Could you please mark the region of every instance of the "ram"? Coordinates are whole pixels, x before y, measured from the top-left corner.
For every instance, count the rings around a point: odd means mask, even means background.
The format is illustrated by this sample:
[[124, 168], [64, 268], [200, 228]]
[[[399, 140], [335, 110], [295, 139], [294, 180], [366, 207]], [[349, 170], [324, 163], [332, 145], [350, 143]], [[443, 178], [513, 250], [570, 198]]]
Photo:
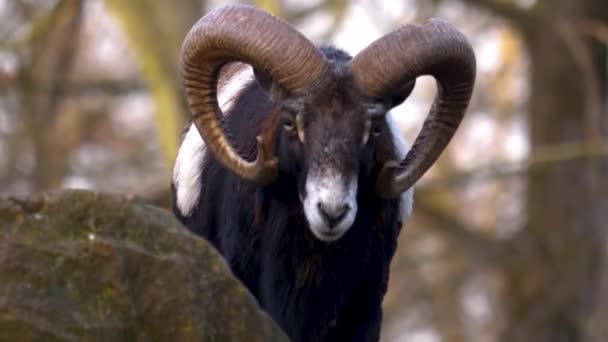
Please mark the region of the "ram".
[[[475, 75], [475, 56], [465, 37], [442, 20], [432, 20], [421, 26], [406, 25], [376, 41], [353, 58], [336, 48], [318, 48], [287, 24], [260, 10], [245, 6], [227, 6], [207, 14], [190, 31], [183, 45], [182, 65], [185, 88], [193, 119], [179, 150], [172, 179], [174, 212], [189, 229], [206, 238], [222, 253], [236, 276], [245, 284], [261, 305], [294, 341], [375, 341], [379, 339], [383, 298], [387, 288], [390, 261], [395, 251], [400, 228], [409, 216], [412, 206], [412, 186], [434, 162], [450, 140], [462, 118], [471, 96]], [[388, 111], [405, 100], [413, 89], [416, 77], [431, 74], [437, 81], [437, 95], [419, 135], [409, 150]]]

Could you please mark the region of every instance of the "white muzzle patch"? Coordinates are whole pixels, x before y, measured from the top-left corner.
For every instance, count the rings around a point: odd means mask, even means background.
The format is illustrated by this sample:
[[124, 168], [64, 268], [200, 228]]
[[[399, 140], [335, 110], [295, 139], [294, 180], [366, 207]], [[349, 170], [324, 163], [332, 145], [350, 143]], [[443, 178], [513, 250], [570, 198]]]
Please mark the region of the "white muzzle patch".
[[306, 192], [306, 198], [301, 199], [304, 208], [304, 212], [310, 228], [312, 232], [318, 239], [328, 242], [334, 241], [343, 236], [352, 225], [355, 219], [357, 211], [357, 203], [356, 198], [358, 185], [356, 175], [347, 179], [339, 172], [334, 170], [325, 170], [320, 172], [313, 171], [308, 175], [305, 186]]

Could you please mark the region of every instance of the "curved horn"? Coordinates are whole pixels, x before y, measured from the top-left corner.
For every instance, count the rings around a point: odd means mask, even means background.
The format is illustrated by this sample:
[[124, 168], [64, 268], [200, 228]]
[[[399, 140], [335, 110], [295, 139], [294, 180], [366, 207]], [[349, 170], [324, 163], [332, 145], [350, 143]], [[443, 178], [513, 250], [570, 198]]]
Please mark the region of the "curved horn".
[[255, 161], [251, 162], [244, 159], [235, 149], [222, 124], [222, 114], [217, 102], [217, 80], [220, 68], [228, 62], [240, 60], [268, 73], [282, 88], [291, 93], [302, 93], [315, 86], [328, 66], [322, 53], [297, 31], [279, 19], [263, 11], [248, 6], [238, 5], [229, 5], [209, 13], [198, 21], [189, 32], [182, 47], [182, 71], [186, 93], [194, 122], [206, 144], [220, 162], [243, 178], [254, 182], [262, 186], [269, 184], [276, 178], [278, 170], [278, 161], [266, 148], [261, 136], [257, 136], [257, 156]]
[[466, 37], [446, 22], [439, 19], [433, 19], [421, 26], [406, 25], [379, 39], [356, 56], [351, 62], [354, 77], [361, 89], [370, 96], [380, 98], [386, 96], [392, 90], [422, 75], [431, 75], [436, 79], [438, 91], [432, 106], [423, 126], [410, 151], [401, 162], [389, 161], [383, 166], [376, 183], [376, 191], [381, 197], [392, 198], [407, 190], [423, 175], [439, 156], [452, 137], [462, 119], [472, 94], [475, 78], [476, 66], [474, 53]]

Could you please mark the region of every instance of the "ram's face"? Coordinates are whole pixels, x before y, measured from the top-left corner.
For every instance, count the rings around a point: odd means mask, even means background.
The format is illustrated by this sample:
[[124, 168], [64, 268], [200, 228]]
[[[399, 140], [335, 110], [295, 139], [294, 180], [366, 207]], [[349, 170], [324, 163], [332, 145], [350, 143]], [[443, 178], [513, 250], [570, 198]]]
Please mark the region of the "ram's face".
[[344, 235], [354, 223], [358, 208], [357, 197], [360, 177], [370, 169], [374, 159], [376, 142], [387, 130], [387, 122], [385, 121], [386, 107], [379, 103], [366, 100], [353, 86], [347, 75], [338, 74], [335, 79], [313, 93], [303, 97], [281, 100], [280, 121], [280, 149], [279, 160], [283, 167], [295, 173], [298, 180], [298, 192], [309, 227], [315, 236], [324, 241], [334, 241]]

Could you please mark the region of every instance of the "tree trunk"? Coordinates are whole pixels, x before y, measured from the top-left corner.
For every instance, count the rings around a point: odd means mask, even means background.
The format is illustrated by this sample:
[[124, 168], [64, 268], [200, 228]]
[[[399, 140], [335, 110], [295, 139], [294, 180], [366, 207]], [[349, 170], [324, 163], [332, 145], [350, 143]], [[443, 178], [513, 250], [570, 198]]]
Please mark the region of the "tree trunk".
[[186, 35], [195, 22], [202, 16], [205, 1], [197, 0], [180, 1], [116, 0], [108, 0], [106, 3], [111, 12], [117, 17], [127, 37], [143, 75], [155, 99], [157, 125], [161, 144], [168, 165], [172, 165], [179, 146], [181, 132], [189, 115], [189, 111], [183, 93], [180, 76], [179, 61], [181, 46]]
[[[531, 168], [528, 175], [528, 224], [515, 241], [513, 260], [505, 273], [508, 308], [504, 341], [586, 341], [591, 337], [585, 330], [597, 299], [605, 244], [605, 231], [608, 225], [608, 160], [605, 156], [590, 156], [566, 160]], [[608, 2], [604, 0], [555, 0], [537, 5], [520, 27], [529, 52], [531, 65], [530, 134], [532, 153], [539, 152], [543, 146], [587, 141], [593, 143], [608, 136], [608, 122], [604, 99], [606, 92], [606, 47], [582, 34], [579, 28], [588, 20], [599, 20], [608, 23]]]

